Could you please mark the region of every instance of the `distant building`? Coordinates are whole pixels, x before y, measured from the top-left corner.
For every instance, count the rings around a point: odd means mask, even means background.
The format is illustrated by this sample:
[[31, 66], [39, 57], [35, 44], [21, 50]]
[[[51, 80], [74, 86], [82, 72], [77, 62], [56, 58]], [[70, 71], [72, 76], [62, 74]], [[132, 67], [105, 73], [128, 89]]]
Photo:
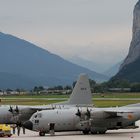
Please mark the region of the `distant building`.
[[109, 88], [108, 90], [111, 92], [130, 92], [131, 90], [131, 88]]
[[0, 95], [3, 95], [4, 93], [4, 91], [0, 90]]
[[49, 93], [54, 94], [68, 94], [72, 92], [72, 90], [47, 90], [48, 95]]

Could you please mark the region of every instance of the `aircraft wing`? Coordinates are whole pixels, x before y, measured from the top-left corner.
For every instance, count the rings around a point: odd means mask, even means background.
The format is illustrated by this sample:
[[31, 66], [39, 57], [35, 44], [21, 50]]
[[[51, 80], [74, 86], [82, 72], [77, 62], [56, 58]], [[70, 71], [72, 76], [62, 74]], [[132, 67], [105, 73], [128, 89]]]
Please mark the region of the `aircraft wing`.
[[124, 108], [125, 109], [121, 108], [112, 108], [104, 110], [105, 113], [109, 115], [109, 117], [121, 117], [125, 115], [132, 115], [134, 112], [131, 110]]
[[122, 107], [140, 107], [140, 103], [135, 103], [137, 104], [130, 104]]
[[47, 106], [31, 106], [29, 107], [28, 105], [28, 108], [35, 111], [48, 110], [54, 109], [54, 107], [50, 105], [45, 105]]
[[48, 105], [40, 106], [25, 106], [19, 105], [21, 106], [9, 106], [9, 110], [11, 113], [16, 112], [18, 113], [20, 111], [27, 110], [32, 112], [33, 111], [34, 112], [44, 110], [50, 110], [56, 108], [52, 105]]

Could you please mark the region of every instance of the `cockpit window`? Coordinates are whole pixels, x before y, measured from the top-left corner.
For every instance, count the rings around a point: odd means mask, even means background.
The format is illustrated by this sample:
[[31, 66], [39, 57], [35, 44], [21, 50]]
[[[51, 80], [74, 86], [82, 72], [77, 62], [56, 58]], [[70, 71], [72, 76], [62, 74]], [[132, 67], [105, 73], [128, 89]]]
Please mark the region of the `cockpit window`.
[[39, 113], [35, 115], [34, 118], [41, 118], [43, 116], [41, 115], [43, 114]]
[[39, 122], [39, 120], [35, 120], [35, 124], [38, 124]]

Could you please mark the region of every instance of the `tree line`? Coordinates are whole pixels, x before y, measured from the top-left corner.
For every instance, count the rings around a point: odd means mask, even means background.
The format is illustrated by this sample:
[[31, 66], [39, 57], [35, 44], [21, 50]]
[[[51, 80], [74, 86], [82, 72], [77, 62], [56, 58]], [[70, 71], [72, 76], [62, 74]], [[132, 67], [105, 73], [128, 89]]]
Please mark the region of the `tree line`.
[[[130, 89], [129, 92], [140, 92], [140, 83], [132, 83], [127, 80], [123, 79], [114, 80], [112, 79], [109, 81], [108, 82], [98, 83], [91, 79], [89, 79], [91, 89], [92, 93], [100, 93], [111, 92], [111, 90], [109, 90], [114, 88], [117, 89]], [[71, 84], [73, 85], [68, 85], [64, 86], [60, 85], [52, 87], [46, 88], [42, 86], [37, 86], [33, 87], [33, 89], [29, 92], [41, 93], [39, 92], [47, 90], [52, 91], [50, 90], [54, 91], [59, 90], [59, 91], [66, 90], [72, 90], [74, 87], [76, 83], [76, 81], [75, 81]], [[19, 93], [21, 92], [25, 92], [28, 90], [22, 89], [17, 88], [17, 89], [13, 90], [16, 91]], [[8, 88], [4, 91], [9, 92], [13, 91], [12, 89]], [[0, 90], [1, 93], [4, 90]]]

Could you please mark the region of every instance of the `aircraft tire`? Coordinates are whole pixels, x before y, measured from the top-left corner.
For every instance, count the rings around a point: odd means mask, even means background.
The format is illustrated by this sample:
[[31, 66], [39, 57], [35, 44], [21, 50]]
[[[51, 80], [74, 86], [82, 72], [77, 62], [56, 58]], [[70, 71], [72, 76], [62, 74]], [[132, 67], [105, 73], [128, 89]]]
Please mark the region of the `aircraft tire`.
[[99, 131], [99, 134], [105, 134], [107, 132], [105, 131]]
[[45, 132], [39, 132], [39, 136], [45, 136]]
[[9, 135], [7, 136], [10, 137], [13, 135], [11, 134]]
[[83, 130], [83, 134], [86, 135], [90, 134], [89, 133], [89, 130]]
[[98, 131], [91, 131], [91, 135], [92, 133], [93, 135], [98, 133], [96, 132]]

